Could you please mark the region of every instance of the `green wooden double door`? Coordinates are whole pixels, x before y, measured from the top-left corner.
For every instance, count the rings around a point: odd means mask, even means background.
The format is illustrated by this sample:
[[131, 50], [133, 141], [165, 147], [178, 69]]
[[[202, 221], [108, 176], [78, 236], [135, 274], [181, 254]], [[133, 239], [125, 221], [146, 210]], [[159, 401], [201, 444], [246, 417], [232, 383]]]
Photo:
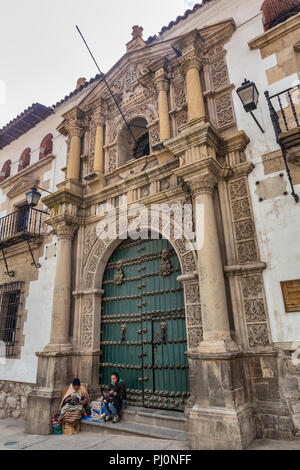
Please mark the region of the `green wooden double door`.
[[185, 354], [187, 346], [183, 286], [177, 279], [181, 272], [179, 261], [173, 248], [165, 238], [142, 240], [127, 240], [121, 243], [108, 262], [104, 276], [103, 287], [104, 291], [101, 320], [101, 350], [100, 383], [103, 391], [107, 390], [112, 372], [117, 372], [126, 383], [128, 404], [153, 408], [183, 410], [189, 394], [188, 360]]

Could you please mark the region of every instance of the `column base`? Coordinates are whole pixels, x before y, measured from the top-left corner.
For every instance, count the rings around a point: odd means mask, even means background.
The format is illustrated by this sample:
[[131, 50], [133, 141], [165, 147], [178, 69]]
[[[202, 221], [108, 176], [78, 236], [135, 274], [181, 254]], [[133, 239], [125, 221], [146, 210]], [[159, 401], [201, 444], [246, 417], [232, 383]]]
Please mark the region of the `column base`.
[[71, 352], [73, 349], [73, 345], [70, 343], [58, 344], [54, 344], [50, 343], [44, 348], [44, 352], [49, 352], [53, 353], [57, 352], [58, 353], [64, 353]]
[[58, 391], [55, 392], [41, 388], [42, 389], [37, 388], [31, 392], [28, 398], [25, 420], [25, 434], [44, 435], [50, 435], [52, 432], [51, 418], [58, 411], [60, 403], [62, 399], [62, 393]]
[[229, 410], [225, 408], [202, 408], [196, 404], [189, 413], [188, 434], [189, 447], [192, 449], [221, 450], [242, 450], [247, 449], [256, 438], [256, 425], [250, 404], [238, 410]]
[[235, 353], [240, 351], [238, 344], [234, 342], [231, 338], [227, 338], [227, 339], [211, 341], [202, 341], [197, 348], [196, 351], [200, 353], [208, 353], [206, 354], [213, 353]]
[[[187, 414], [187, 425], [189, 445], [191, 449], [209, 449], [214, 450], [245, 449], [255, 440], [257, 433], [255, 416], [248, 390], [245, 370], [243, 352], [216, 352], [216, 345], [211, 344], [215, 352], [209, 353], [207, 346], [204, 353], [197, 351], [188, 352], [190, 375], [190, 384], [191, 394], [194, 398], [194, 404]], [[225, 346], [220, 342], [220, 349]]]

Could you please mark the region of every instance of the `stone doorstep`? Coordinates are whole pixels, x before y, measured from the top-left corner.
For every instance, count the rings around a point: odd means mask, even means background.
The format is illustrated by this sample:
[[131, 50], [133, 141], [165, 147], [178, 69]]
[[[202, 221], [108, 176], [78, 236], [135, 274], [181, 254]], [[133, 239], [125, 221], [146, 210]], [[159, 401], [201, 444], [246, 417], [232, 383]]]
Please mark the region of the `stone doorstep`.
[[151, 425], [158, 427], [168, 428], [183, 431], [185, 431], [185, 424], [184, 413], [182, 412], [166, 410], [161, 410], [149, 409], [138, 407], [129, 407], [124, 411], [122, 419], [123, 422]]
[[121, 422], [114, 424], [111, 421], [107, 423], [95, 423], [83, 421], [81, 423], [81, 432], [91, 432], [111, 434], [124, 435], [128, 435], [140, 437], [144, 437], [158, 439], [180, 441], [187, 442], [187, 433], [184, 431], [177, 431], [174, 429], [166, 428], [155, 426], [146, 425], [138, 423], [131, 423]]
[[104, 423], [95, 423], [84, 421], [81, 422], [81, 431], [115, 433], [123, 435], [129, 434], [138, 436], [161, 439], [181, 441], [187, 441], [187, 434], [185, 431], [185, 421], [183, 413], [175, 411], [149, 409], [137, 407], [129, 407], [124, 411], [122, 419], [119, 423], [113, 424], [112, 422]]

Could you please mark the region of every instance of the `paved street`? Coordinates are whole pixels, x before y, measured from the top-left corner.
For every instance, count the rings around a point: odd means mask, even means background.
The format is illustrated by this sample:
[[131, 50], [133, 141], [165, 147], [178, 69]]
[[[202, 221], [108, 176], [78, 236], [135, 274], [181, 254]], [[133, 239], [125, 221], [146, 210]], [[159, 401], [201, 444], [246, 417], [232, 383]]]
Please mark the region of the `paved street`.
[[[145, 438], [120, 436], [105, 434], [103, 435], [95, 433], [84, 432], [73, 436], [59, 435], [42, 436], [30, 435], [24, 433], [24, 423], [19, 420], [6, 419], [0, 421], [0, 450], [169, 450], [181, 450], [185, 451], [189, 450], [187, 444], [180, 442]], [[250, 450], [300, 450], [300, 438], [290, 442], [286, 441], [279, 441], [261, 440], [257, 441], [251, 446]], [[5, 445], [5, 443], [12, 443], [15, 445]]]

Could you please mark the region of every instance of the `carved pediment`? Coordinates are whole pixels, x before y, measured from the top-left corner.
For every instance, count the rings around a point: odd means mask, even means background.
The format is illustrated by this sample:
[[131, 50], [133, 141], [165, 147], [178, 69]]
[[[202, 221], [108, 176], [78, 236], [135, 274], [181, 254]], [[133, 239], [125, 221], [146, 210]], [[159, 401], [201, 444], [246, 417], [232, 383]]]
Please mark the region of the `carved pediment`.
[[30, 189], [34, 186], [39, 184], [39, 179], [36, 178], [24, 177], [19, 178], [16, 182], [8, 192], [7, 195], [10, 199], [20, 194], [25, 192]]

